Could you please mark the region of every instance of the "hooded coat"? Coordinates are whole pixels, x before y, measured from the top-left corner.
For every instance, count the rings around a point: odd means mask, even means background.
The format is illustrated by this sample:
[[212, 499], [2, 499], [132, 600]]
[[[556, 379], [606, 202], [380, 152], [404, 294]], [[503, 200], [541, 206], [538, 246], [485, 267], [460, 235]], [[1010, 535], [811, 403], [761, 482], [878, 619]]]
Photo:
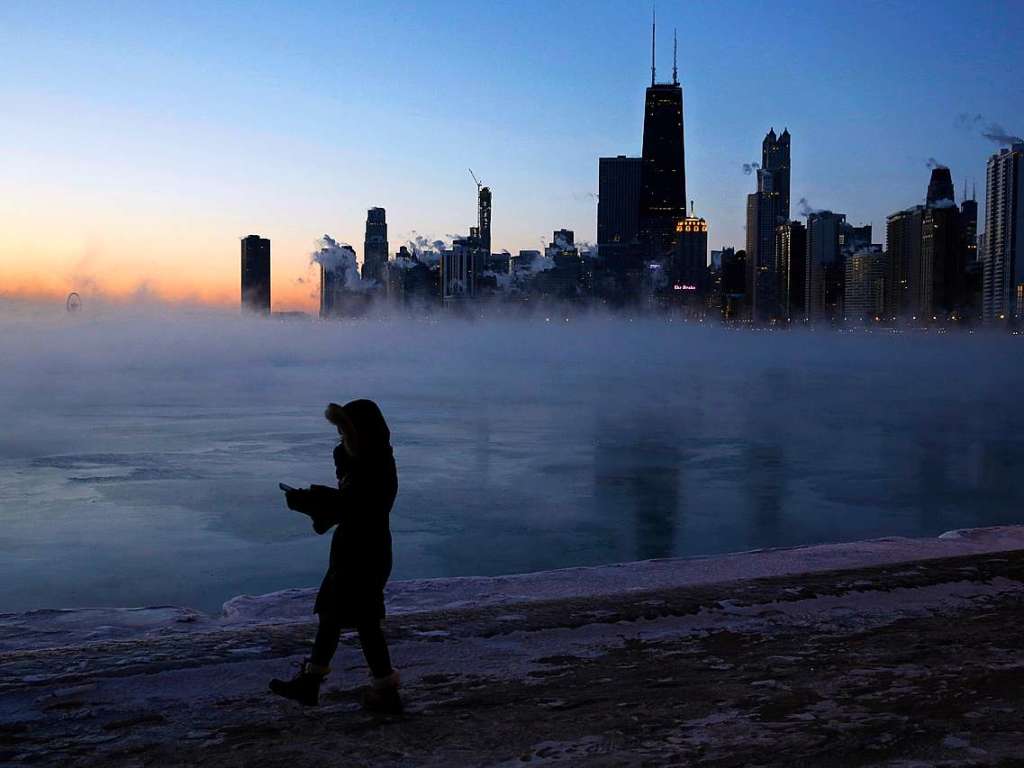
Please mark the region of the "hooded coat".
[[371, 400], [362, 399], [347, 403], [342, 408], [356, 434], [357, 456], [352, 458], [341, 443], [334, 450], [337, 488], [314, 484], [302, 502], [303, 510], [313, 518], [315, 531], [322, 533], [336, 525], [330, 548], [330, 562], [316, 598], [314, 612], [333, 619], [346, 628], [380, 621], [385, 615], [383, 590], [392, 570], [392, 540], [388, 519], [397, 493], [397, 471], [390, 442], [390, 431], [378, 406]]

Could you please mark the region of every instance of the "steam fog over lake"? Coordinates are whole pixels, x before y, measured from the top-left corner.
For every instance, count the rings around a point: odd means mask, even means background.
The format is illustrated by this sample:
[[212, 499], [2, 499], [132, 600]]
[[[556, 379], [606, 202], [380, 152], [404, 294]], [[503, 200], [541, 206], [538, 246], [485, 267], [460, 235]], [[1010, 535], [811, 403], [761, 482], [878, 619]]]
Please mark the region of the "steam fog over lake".
[[326, 402], [368, 397], [378, 400], [392, 428], [401, 488], [392, 518], [397, 578], [492, 574], [892, 535], [934, 535], [952, 528], [1021, 522], [1024, 517], [1024, 367], [1019, 336], [730, 331], [651, 319], [454, 320], [370, 319], [349, 323], [248, 319], [207, 310], [89, 307], [75, 316], [55, 307], [0, 304], [0, 417], [0, 612], [46, 607], [188, 605], [215, 612], [227, 598], [319, 583], [330, 539], [313, 535], [307, 518], [285, 508], [277, 483], [333, 482], [331, 452], [337, 437], [321, 415]]

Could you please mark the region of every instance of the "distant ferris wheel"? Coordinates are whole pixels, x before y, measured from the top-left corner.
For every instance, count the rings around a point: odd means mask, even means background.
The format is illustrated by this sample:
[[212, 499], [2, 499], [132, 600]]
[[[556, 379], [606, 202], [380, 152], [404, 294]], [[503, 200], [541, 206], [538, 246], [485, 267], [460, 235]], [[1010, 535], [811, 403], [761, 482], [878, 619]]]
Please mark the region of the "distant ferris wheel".
[[78, 312], [81, 308], [82, 302], [80, 295], [76, 292], [72, 292], [68, 294], [66, 301], [66, 311], [70, 313]]

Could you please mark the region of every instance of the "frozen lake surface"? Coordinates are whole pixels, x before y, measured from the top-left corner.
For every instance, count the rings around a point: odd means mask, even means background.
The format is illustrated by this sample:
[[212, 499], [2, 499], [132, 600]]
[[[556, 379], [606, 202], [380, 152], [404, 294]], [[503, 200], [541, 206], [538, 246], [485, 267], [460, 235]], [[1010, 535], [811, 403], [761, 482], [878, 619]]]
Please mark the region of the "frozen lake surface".
[[1017, 523], [1024, 519], [1024, 371], [1020, 337], [740, 332], [628, 318], [431, 322], [383, 318], [345, 324], [242, 319], [227, 313], [98, 308], [67, 317], [61, 307], [0, 305], [0, 418], [0, 612], [46, 607], [182, 605], [216, 612], [232, 596], [317, 584], [326, 562], [329, 538], [314, 536], [305, 517], [285, 509], [276, 483], [332, 482], [334, 433], [321, 416], [325, 403], [372, 396], [391, 423], [401, 490], [392, 518], [396, 552], [395, 578], [497, 574], [886, 536], [931, 536], [955, 528]]

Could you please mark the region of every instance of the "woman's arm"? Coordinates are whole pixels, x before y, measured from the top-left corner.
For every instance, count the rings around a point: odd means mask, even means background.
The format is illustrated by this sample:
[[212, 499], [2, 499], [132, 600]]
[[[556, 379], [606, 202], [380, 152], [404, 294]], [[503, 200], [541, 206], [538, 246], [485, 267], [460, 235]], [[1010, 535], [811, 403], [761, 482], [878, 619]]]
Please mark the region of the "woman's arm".
[[339, 524], [349, 508], [358, 502], [359, 496], [358, 485], [349, 479], [338, 488], [321, 485], [312, 485], [306, 493], [306, 497], [303, 502], [304, 508], [300, 510], [309, 515], [313, 520], [313, 527], [318, 534], [322, 534], [335, 525]]

